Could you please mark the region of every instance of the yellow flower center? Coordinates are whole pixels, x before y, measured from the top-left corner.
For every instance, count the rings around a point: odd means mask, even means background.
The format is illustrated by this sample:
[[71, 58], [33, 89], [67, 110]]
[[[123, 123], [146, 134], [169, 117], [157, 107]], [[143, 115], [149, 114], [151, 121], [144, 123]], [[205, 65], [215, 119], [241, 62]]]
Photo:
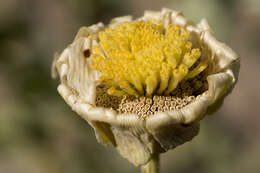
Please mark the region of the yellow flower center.
[[137, 20], [138, 21], [125, 22], [112, 29], [108, 28], [98, 33], [99, 45], [95, 46], [91, 55], [92, 60], [93, 58], [92, 68], [99, 70], [102, 74], [100, 78], [101, 82], [110, 87], [108, 90], [108, 94], [118, 96], [126, 94], [138, 96], [144, 95], [148, 96], [157, 95], [167, 95], [171, 94], [181, 81], [194, 77], [206, 68], [207, 64], [203, 63], [199, 63], [196, 67], [191, 69], [191, 66], [201, 57], [201, 52], [199, 48], [192, 48], [192, 44], [189, 40], [189, 32], [179, 26], [170, 24], [165, 29], [161, 22]]

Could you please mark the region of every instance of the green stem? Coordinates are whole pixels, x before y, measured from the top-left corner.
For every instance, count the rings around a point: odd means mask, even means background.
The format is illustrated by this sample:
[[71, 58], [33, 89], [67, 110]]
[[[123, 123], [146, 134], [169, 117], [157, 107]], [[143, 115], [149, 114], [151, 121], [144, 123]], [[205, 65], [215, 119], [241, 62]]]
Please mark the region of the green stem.
[[153, 154], [150, 161], [145, 165], [144, 164], [141, 168], [141, 173], [159, 173], [159, 154]]

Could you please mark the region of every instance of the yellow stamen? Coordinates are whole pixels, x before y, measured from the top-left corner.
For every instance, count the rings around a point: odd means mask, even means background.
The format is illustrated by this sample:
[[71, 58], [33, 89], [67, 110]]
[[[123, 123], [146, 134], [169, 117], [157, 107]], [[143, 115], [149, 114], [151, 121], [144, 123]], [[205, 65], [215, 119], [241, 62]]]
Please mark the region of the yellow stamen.
[[193, 78], [199, 74], [200, 73], [207, 68], [208, 64], [207, 66], [207, 63], [203, 62], [200, 62], [196, 67], [187, 74], [187, 76], [185, 76], [185, 80]]
[[168, 83], [170, 78], [171, 69], [169, 64], [163, 63], [162, 66], [162, 68], [160, 72], [160, 78], [161, 78], [160, 82], [160, 86], [157, 92], [158, 95], [161, 95], [166, 88], [168, 87]]
[[177, 86], [183, 79], [188, 73], [188, 68], [185, 64], [181, 64], [178, 68], [179, 69], [175, 69], [173, 72], [172, 78], [170, 82], [166, 91], [165, 90], [165, 95], [169, 95]]
[[138, 96], [138, 94], [135, 89], [133, 89], [131, 85], [129, 84], [130, 83], [124, 80], [121, 82], [120, 81], [119, 87], [127, 93], [131, 95]]
[[156, 88], [158, 83], [157, 75], [154, 71], [147, 79], [146, 77], [146, 96], [151, 97], [153, 93]]

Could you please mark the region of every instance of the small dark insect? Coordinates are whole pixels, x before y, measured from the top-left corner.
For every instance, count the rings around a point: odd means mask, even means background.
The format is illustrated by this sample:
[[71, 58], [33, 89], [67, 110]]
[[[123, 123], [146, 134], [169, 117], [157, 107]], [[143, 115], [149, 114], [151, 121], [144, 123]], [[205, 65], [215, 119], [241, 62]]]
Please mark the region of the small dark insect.
[[83, 53], [86, 58], [90, 57], [91, 52], [89, 51], [91, 50], [87, 49], [86, 50], [85, 49]]

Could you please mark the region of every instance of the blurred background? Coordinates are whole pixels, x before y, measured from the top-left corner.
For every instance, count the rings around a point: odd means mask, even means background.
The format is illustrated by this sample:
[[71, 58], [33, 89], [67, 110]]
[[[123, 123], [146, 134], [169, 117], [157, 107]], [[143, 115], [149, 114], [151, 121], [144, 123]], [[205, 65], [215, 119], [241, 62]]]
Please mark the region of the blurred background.
[[139, 172], [139, 170], [118, 154], [113, 147], [105, 147], [97, 143], [93, 131], [89, 125], [72, 111], [57, 93], [56, 89], [58, 82], [51, 79], [50, 70], [53, 55], [55, 51], [61, 52], [73, 39], [80, 26], [87, 26], [102, 21], [107, 24], [112, 17], [131, 14], [135, 17], [141, 16], [144, 10], [160, 10], [162, 6], [184, 12], [185, 16], [197, 22], [202, 18], [207, 18], [218, 39], [225, 42], [241, 56], [241, 67], [239, 81], [232, 94], [227, 97], [221, 109], [213, 116], [206, 117], [201, 123], [200, 134], [194, 140], [166, 153], [161, 155], [161, 173], [185, 173], [189, 172], [198, 173], [242, 173], [246, 172], [255, 173], [260, 173], [260, 121], [259, 110], [260, 96], [259, 92], [260, 82], [257, 78], [260, 74], [260, 51], [259, 47], [260, 39], [260, 0], [134, 0], [130, 1], [115, 0], [0, 0], [0, 173], [105, 173], [109, 172], [120, 173], [128, 173]]

